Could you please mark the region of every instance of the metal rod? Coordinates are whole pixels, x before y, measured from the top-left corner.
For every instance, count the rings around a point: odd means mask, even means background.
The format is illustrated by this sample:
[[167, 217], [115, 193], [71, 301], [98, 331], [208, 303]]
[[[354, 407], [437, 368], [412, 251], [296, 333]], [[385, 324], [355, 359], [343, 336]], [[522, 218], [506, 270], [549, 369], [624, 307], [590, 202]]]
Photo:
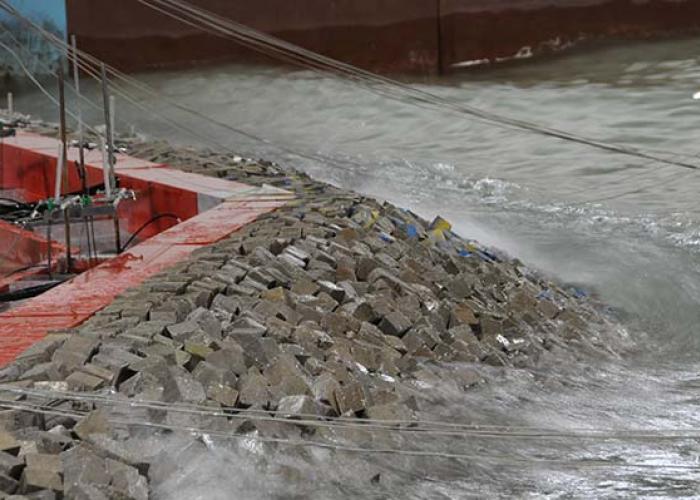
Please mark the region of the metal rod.
[[13, 93], [8, 91], [7, 96], [7, 107], [9, 115], [12, 116], [14, 113], [14, 106]]
[[115, 118], [116, 114], [116, 98], [114, 95], [110, 95], [109, 99], [110, 109], [110, 123], [111, 137], [110, 137], [113, 147], [115, 143], [116, 127], [116, 122]]
[[52, 273], [52, 245], [51, 232], [52, 216], [52, 212], [50, 208], [46, 212], [48, 216], [47, 233], [47, 265], [48, 275], [51, 280], [53, 278]]
[[96, 264], [98, 261], [98, 249], [97, 242], [95, 234], [94, 225], [94, 217], [90, 215], [90, 230], [93, 244], [93, 248], [95, 260]]
[[115, 159], [114, 154], [114, 148], [111, 124], [112, 124], [108, 89], [108, 82], [105, 64], [101, 63], [101, 73], [102, 87], [106, 132], [105, 137], [107, 144], [107, 157], [108, 161], [110, 182], [112, 187], [116, 188], [116, 182], [114, 170]]
[[91, 239], [89, 222], [89, 218], [87, 216], [83, 218], [84, 228], [84, 232], [86, 236], [87, 243], [88, 261], [91, 268], [93, 261], [92, 252]]
[[65, 163], [64, 157], [65, 159], [64, 151], [65, 147], [64, 143], [59, 143], [59, 147], [57, 161], [57, 166], [55, 174], [55, 179], [54, 200], [56, 204], [60, 204], [61, 197], [62, 193], [62, 187], [61, 189], [64, 167]]
[[72, 269], [71, 242], [71, 236], [69, 214], [69, 208], [65, 208], [64, 211], [65, 240], [66, 244], [66, 272], [70, 273]]
[[78, 123], [78, 134], [80, 142], [82, 143], [84, 138], [83, 135], [83, 127], [81, 103], [80, 104], [81, 95], [80, 86], [79, 69], [77, 53], [77, 43], [75, 35], [71, 35], [71, 39], [73, 75], [74, 85], [77, 99], [76, 108]]
[[114, 222], [115, 230], [116, 251], [117, 255], [121, 254], [122, 249], [121, 248], [121, 240], [120, 233], [119, 218], [118, 213], [115, 208]]
[[61, 60], [58, 67], [59, 100], [59, 127], [60, 141], [63, 146], [61, 150], [63, 171], [62, 172], [62, 180], [64, 192], [68, 190], [67, 156], [67, 142], [66, 138], [67, 134], [66, 125], [66, 113], [65, 90], [65, 78], [63, 65], [63, 61]]
[[81, 186], [83, 194], [87, 194], [87, 178], [85, 170], [84, 149], [84, 127], [82, 114], [80, 82], [76, 35], [71, 35], [72, 61], [74, 86], [76, 94], [76, 103], [79, 149], [79, 158], [78, 173], [81, 180]]
[[112, 194], [112, 187], [109, 172], [109, 162], [108, 157], [109, 155], [106, 149], [107, 147], [104, 140], [101, 136], [99, 139], [100, 143], [100, 149], [102, 153], [103, 173], [103, 179], [105, 187], [105, 194], [107, 198], [110, 198]]
[[445, 69], [443, 68], [444, 58], [442, 53], [443, 49], [443, 27], [442, 10], [443, 12], [442, 3], [443, 0], [436, 0], [436, 6], [437, 10], [436, 14], [437, 24], [437, 39], [436, 37], [437, 45], [437, 71], [439, 75], [445, 74]]

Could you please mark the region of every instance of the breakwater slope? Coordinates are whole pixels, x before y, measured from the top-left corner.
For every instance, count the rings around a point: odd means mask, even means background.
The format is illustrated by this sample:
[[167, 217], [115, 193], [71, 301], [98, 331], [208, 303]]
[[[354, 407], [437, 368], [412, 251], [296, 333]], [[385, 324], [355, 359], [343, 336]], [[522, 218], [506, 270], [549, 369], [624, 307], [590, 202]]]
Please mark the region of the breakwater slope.
[[[146, 443], [156, 451], [164, 450], [158, 470], [151, 471], [155, 494], [163, 498], [228, 498], [232, 490], [251, 498], [302, 496], [440, 498], [544, 495], [601, 498], [696, 495], [699, 476], [694, 432], [699, 426], [697, 406], [700, 339], [698, 244], [697, 174], [497, 129], [383, 100], [344, 83], [303, 72], [235, 66], [186, 72], [150, 74], [141, 77], [166, 94], [215, 118], [272, 139], [263, 144], [173, 112], [172, 116], [200, 133], [200, 147], [211, 138], [254, 157], [274, 158], [282, 165], [297, 165], [317, 178], [412, 210], [431, 222], [437, 213], [453, 223], [455, 232], [506, 249], [524, 262], [601, 297], [620, 328], [601, 334], [609, 351], [555, 348], [526, 369], [475, 363], [461, 368], [484, 380], [464, 390], [459, 374], [440, 373], [437, 379], [424, 378], [412, 394], [434, 419], [482, 427], [476, 432], [411, 434], [406, 440], [417, 449], [460, 454], [461, 458], [399, 455], [334, 454], [320, 450], [270, 454], [253, 439], [225, 446], [202, 436], [198, 441], [176, 435]], [[696, 39], [632, 45], [432, 83], [430, 90], [461, 101], [564, 127], [620, 143], [673, 150], [691, 160], [697, 153], [694, 138], [700, 63]], [[196, 140], [118, 99], [118, 130], [127, 131], [131, 126], [187, 145]], [[225, 155], [205, 157], [199, 149], [174, 151], [167, 145], [140, 151], [146, 158], [192, 166], [196, 157], [212, 175], [233, 175]], [[360, 448], [375, 444], [396, 445], [392, 434], [368, 435], [352, 427], [342, 438]], [[17, 97], [17, 106], [55, 120], [55, 110], [33, 92]], [[329, 161], [299, 157], [279, 148], [280, 142]], [[85, 108], [90, 123], [100, 123], [100, 112]], [[86, 94], [97, 101], [100, 90], [85, 85]]]
[[[171, 149], [164, 144], [122, 143], [136, 156], [165, 159], [174, 166], [258, 185], [280, 185], [296, 194], [296, 199], [209, 247], [126, 292], [77, 328], [54, 332], [30, 348], [0, 372], [4, 402], [10, 405], [3, 422], [3, 456], [10, 465], [0, 487], [4, 493], [29, 493], [46, 490], [72, 498], [94, 495], [143, 499], [180, 475], [167, 472], [170, 458], [160, 445], [144, 451], [144, 433], [156, 443], [196, 433], [213, 448], [252, 440], [262, 447], [265, 461], [280, 451], [294, 461], [310, 450], [327, 450], [342, 461], [346, 451], [358, 447], [368, 456], [390, 452], [400, 456], [469, 459], [469, 454], [450, 449], [449, 436], [480, 435], [469, 421], [441, 420], [430, 402], [436, 386], [465, 392], [482, 383], [482, 376], [469, 365], [532, 368], [558, 352], [609, 357], [616, 328], [581, 289], [565, 289], [509, 257], [458, 236], [444, 218], [427, 221], [406, 210], [313, 180], [299, 172], [226, 154]], [[398, 478], [381, 466], [374, 466], [368, 479], [377, 493], [390, 491]], [[428, 450], [414, 447], [409, 435], [425, 431], [445, 448]]]

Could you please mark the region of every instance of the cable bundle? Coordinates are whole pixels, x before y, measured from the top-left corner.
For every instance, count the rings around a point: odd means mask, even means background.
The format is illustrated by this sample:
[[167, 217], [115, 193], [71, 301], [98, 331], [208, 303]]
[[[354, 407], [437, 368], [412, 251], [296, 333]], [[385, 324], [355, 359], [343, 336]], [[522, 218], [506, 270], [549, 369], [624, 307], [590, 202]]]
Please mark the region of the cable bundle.
[[[268, 56], [325, 74], [330, 73], [344, 78], [382, 96], [421, 107], [437, 109], [468, 116], [481, 122], [500, 127], [524, 131], [580, 144], [602, 150], [694, 170], [700, 169], [699, 165], [676, 159], [686, 156], [674, 152], [645, 150], [614, 144], [486, 111], [451, 100], [401, 82], [369, 72], [315, 53], [194, 6], [182, 0], [135, 0], [146, 6], [184, 23], [210, 33], [230, 39]], [[106, 70], [118, 81], [160, 99], [177, 108], [233, 132], [263, 143], [274, 145], [268, 140], [205, 116], [199, 112], [159, 95], [155, 90], [111, 67]], [[38, 32], [52, 44], [66, 53], [72, 52], [70, 46], [58, 37], [35, 24], [20, 13], [5, 0], [0, 0], [0, 9], [4, 10]], [[87, 53], [78, 50], [79, 67], [93, 78], [99, 79], [98, 67], [103, 63]], [[167, 121], [176, 128], [195, 135], [209, 143], [213, 140], [158, 113], [153, 113]], [[139, 108], [145, 107], [115, 84], [115, 92]], [[323, 161], [329, 160], [278, 145], [278, 148], [300, 156]]]
[[[202, 405], [128, 399], [105, 394], [29, 389], [3, 384], [0, 391], [15, 395], [8, 400], [0, 397], [0, 407], [38, 414], [67, 417], [80, 420], [88, 415], [87, 409], [58, 409], [54, 403], [65, 401], [94, 404], [100, 407], [121, 407], [131, 410], [138, 408], [160, 412], [168, 412], [213, 418], [224, 418], [242, 422], [272, 421], [293, 426], [374, 432], [393, 434], [424, 435], [433, 439], [444, 437], [455, 443], [467, 442], [471, 439], [532, 439], [538, 441], [545, 439], [573, 439], [600, 441], [663, 441], [696, 440], [700, 436], [698, 429], [670, 430], [631, 430], [583, 429], [561, 430], [522, 426], [469, 425], [450, 422], [411, 420], [398, 420], [392, 421], [351, 418], [347, 417], [321, 418], [316, 415], [300, 414], [291, 419], [274, 416], [270, 411], [247, 409], [224, 410]], [[434, 451], [423, 449], [399, 447], [386, 448], [357, 446], [319, 440], [275, 438], [232, 431], [223, 431], [218, 426], [196, 425], [179, 425], [155, 420], [142, 413], [129, 411], [127, 418], [108, 417], [113, 424], [148, 428], [156, 430], [186, 432], [222, 439], [254, 439], [261, 442], [296, 447], [317, 447], [343, 452], [478, 461], [514, 466], [548, 465], [569, 468], [609, 468], [658, 469], [700, 471], [699, 465], [637, 463], [579, 458], [557, 458], [553, 459], [523, 456]], [[30, 399], [17, 401], [16, 396], [25, 397]], [[42, 402], [36, 398], [54, 400]]]
[[[234, 40], [245, 46], [271, 57], [317, 71], [331, 73], [348, 79], [372, 91], [388, 98], [424, 107], [436, 108], [468, 116], [491, 125], [521, 130], [585, 145], [610, 152], [628, 155], [691, 169], [700, 169], [698, 165], [662, 157], [652, 152], [605, 142], [587, 137], [486, 111], [453, 101], [395, 80], [372, 73], [318, 54], [217, 15], [182, 0], [136, 0], [140, 3], [182, 22], [213, 34]], [[675, 157], [684, 156], [673, 152], [663, 151], [659, 153]]]

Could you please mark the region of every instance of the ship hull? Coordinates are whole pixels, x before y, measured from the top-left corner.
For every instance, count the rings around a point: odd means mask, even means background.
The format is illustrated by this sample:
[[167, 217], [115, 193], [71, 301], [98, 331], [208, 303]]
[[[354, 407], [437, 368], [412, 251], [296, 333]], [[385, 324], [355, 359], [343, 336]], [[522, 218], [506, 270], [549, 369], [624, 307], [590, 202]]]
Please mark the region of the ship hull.
[[[530, 57], [563, 50], [586, 41], [616, 39], [639, 39], [700, 31], [700, 0], [294, 0], [259, 0], [255, 2], [223, 0], [190, 0], [195, 4], [213, 12], [323, 54], [373, 71], [430, 74], [449, 72], [461, 68]], [[165, 16], [133, 0], [66, 0], [68, 33], [76, 34], [83, 49], [125, 70], [136, 70], [228, 61], [260, 61], [250, 50]]]

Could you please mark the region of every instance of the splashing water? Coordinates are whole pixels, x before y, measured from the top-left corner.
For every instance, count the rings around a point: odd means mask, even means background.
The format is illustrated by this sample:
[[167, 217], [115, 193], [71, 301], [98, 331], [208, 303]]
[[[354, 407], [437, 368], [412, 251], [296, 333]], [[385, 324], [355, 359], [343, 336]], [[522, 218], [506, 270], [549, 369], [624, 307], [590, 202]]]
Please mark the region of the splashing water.
[[[287, 154], [268, 144], [258, 144], [172, 112], [168, 115], [243, 152], [300, 167], [319, 178], [409, 207], [427, 218], [439, 214], [451, 220], [460, 234], [496, 246], [562, 281], [587, 289], [607, 303], [618, 324], [596, 334], [608, 337], [612, 354], [554, 350], [533, 369], [499, 369], [483, 367], [438, 367], [434, 370], [477, 371], [487, 382], [465, 392], [455, 385], [414, 390], [423, 416], [444, 420], [553, 429], [637, 429], [679, 431], [699, 428], [700, 266], [699, 174], [521, 133], [491, 128], [464, 119], [381, 99], [349, 84], [303, 71], [229, 66], [140, 76], [162, 92], [219, 119], [302, 150], [333, 157], [333, 164], [313, 162]], [[450, 498], [503, 496], [566, 497], [694, 496], [700, 483], [700, 450], [695, 439], [657, 440], [581, 439], [563, 436], [534, 439], [437, 439], [355, 435], [336, 438], [398, 443], [420, 449], [471, 455], [471, 459], [369, 455], [264, 445], [251, 441], [226, 441], [180, 436], [160, 441], [154, 494], [159, 498], [320, 498], [351, 497]], [[416, 83], [451, 99], [622, 144], [675, 151], [698, 163], [698, 103], [687, 98], [696, 91], [700, 73], [697, 38], [604, 48], [593, 52]], [[198, 142], [121, 103], [118, 127], [133, 126], [150, 134], [190, 144]], [[40, 98], [30, 91], [16, 98], [16, 109], [54, 118]], [[98, 89], [86, 85], [88, 95], [96, 98]]]

